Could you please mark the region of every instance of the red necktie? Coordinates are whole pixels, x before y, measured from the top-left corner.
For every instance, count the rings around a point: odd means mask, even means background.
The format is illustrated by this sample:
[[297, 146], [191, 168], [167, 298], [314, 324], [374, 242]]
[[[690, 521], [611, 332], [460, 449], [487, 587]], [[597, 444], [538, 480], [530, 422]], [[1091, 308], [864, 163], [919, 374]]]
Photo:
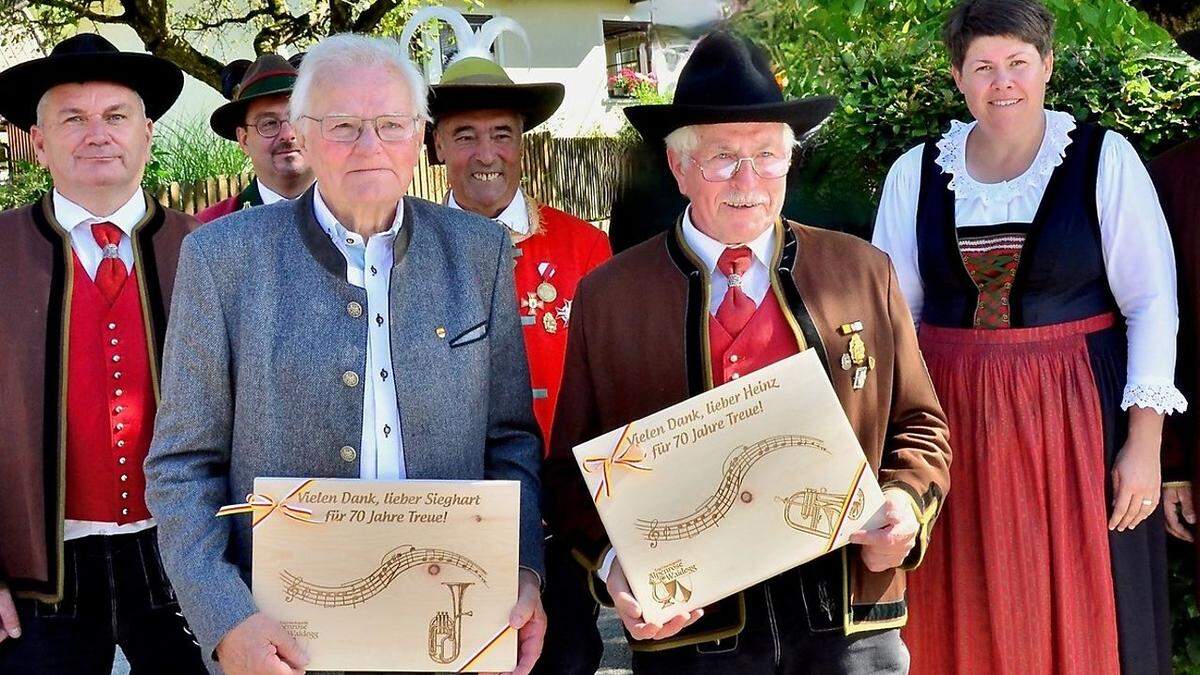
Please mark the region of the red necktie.
[[724, 249], [717, 263], [717, 268], [728, 279], [728, 289], [716, 313], [715, 318], [731, 337], [737, 338], [756, 310], [755, 302], [741, 289], [742, 278], [750, 266], [752, 253], [748, 247], [738, 246]]
[[119, 245], [122, 235], [121, 229], [109, 222], [99, 222], [91, 225], [92, 234], [103, 253], [103, 258], [96, 271], [95, 282], [98, 288], [108, 301], [110, 305], [116, 300], [128, 276], [128, 271], [119, 255]]

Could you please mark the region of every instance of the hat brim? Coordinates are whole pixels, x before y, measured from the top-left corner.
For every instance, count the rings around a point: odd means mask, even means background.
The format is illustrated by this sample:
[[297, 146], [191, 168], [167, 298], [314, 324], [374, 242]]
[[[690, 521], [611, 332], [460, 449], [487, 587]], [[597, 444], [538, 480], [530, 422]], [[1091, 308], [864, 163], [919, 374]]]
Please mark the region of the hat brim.
[[739, 106], [715, 106], [666, 104], [633, 106], [625, 109], [624, 113], [632, 125], [649, 144], [659, 143], [673, 131], [684, 126], [729, 123], [764, 122], [776, 122], [789, 124], [799, 137], [815, 128], [837, 108], [837, 98], [832, 96], [820, 96], [775, 103]]
[[505, 84], [461, 84], [432, 86], [429, 102], [430, 115], [435, 122], [426, 126], [425, 142], [430, 163], [436, 166], [445, 162], [437, 155], [434, 137], [435, 125], [444, 117], [462, 112], [493, 109], [514, 111], [524, 118], [523, 131], [527, 132], [549, 119], [560, 106], [565, 95], [565, 87], [560, 83]]
[[148, 119], [157, 120], [174, 104], [183, 88], [183, 72], [173, 63], [149, 54], [122, 52], [108, 53], [70, 54], [44, 57], [16, 65], [0, 73], [0, 88], [5, 94], [0, 100], [0, 115], [27, 132], [36, 122], [38, 102], [47, 91], [60, 84], [94, 82], [110, 82], [126, 86], [138, 93], [145, 105]]
[[279, 95], [288, 96], [292, 93], [293, 88], [289, 85], [270, 90], [266, 90], [238, 100], [228, 102], [217, 108], [210, 116], [210, 125], [214, 132], [223, 138], [233, 141], [237, 141], [236, 129], [245, 124], [246, 111], [250, 103], [257, 99]]

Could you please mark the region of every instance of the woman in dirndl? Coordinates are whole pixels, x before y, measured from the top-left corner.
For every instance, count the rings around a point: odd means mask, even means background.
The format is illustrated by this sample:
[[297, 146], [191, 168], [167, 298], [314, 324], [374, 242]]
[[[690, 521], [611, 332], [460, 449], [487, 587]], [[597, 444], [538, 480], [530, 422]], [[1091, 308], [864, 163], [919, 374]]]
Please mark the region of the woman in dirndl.
[[1186, 409], [1186, 401], [1173, 384], [1177, 322], [1175, 267], [1170, 238], [1150, 178], [1134, 149], [1122, 135], [1044, 108], [1044, 94], [1053, 70], [1053, 18], [1038, 0], [961, 0], [946, 20], [944, 35], [954, 78], [975, 121], [953, 122], [944, 136], [911, 149], [893, 165], [885, 182], [873, 242], [889, 253], [916, 321], [930, 374], [949, 419], [954, 457], [952, 489], [923, 565], [910, 579], [910, 623], [903, 636], [912, 651], [912, 673], [1089, 674], [1171, 672], [1159, 458], [1163, 414]]

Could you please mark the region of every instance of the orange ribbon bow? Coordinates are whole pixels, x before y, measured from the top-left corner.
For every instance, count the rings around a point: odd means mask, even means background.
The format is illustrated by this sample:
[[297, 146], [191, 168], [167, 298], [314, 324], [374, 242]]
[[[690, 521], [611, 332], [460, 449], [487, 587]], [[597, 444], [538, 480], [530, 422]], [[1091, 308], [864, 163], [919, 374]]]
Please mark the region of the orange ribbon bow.
[[652, 471], [650, 467], [639, 466], [645, 459], [644, 451], [635, 443], [630, 441], [622, 451], [621, 446], [627, 435], [631, 425], [626, 425], [621, 436], [615, 445], [610, 455], [606, 456], [586, 458], [583, 463], [584, 470], [589, 473], [595, 471], [597, 463], [603, 475], [600, 483], [593, 498], [595, 503], [599, 503], [601, 493], [611, 498], [611, 472], [614, 466], [619, 466], [638, 471]]

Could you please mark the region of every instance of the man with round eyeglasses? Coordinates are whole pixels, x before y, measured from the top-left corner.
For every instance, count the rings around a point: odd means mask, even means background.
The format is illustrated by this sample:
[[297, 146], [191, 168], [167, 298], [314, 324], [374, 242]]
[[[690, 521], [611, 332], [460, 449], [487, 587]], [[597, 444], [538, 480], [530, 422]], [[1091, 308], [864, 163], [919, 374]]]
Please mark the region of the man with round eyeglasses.
[[238, 211], [201, 228], [183, 241], [174, 295], [175, 314], [166, 334], [161, 407], [146, 468], [150, 509], [163, 521], [160, 539], [164, 564], [205, 654], [215, 652], [225, 674], [300, 672], [308, 659], [299, 644], [276, 620], [260, 612], [250, 591], [251, 521], [213, 518], [230, 495], [249, 494], [258, 476], [357, 478], [372, 480], [511, 480], [520, 483], [518, 598], [509, 618], [519, 637], [517, 675], [528, 675], [540, 652], [546, 624], [539, 595], [543, 566], [539, 472], [542, 450], [535, 420], [513, 283], [509, 237], [500, 224], [480, 216], [407, 196], [421, 148], [428, 107], [425, 82], [394, 39], [345, 34], [324, 38], [305, 55], [290, 99], [289, 117], [316, 181], [299, 199]]
[[[887, 257], [863, 240], [781, 219], [787, 173], [796, 137], [816, 127], [836, 106], [830, 97], [785, 101], [764, 50], [730, 33], [716, 32], [700, 40], [681, 72], [672, 104], [628, 107], [625, 114], [649, 144], [662, 146], [679, 190], [689, 201], [671, 228], [623, 252], [581, 280], [576, 295], [578, 317], [570, 327], [560, 398], [544, 474], [546, 518], [593, 575], [597, 599], [613, 605], [629, 637], [635, 675], [758, 673], [908, 673], [908, 656], [898, 629], [906, 623], [905, 573], [920, 563], [949, 483], [947, 425], [918, 350], [915, 328]], [[784, 572], [707, 607], [679, 612], [662, 624], [647, 622], [616, 557], [571, 452], [576, 445], [807, 349], [814, 349], [884, 491], [886, 527], [852, 534], [851, 545]]]
[[238, 143], [253, 165], [255, 179], [242, 191], [199, 212], [196, 217], [202, 222], [208, 222], [238, 210], [297, 198], [313, 184], [314, 176], [299, 147], [295, 132], [288, 118], [288, 105], [302, 53], [287, 59], [274, 54], [265, 54], [252, 63], [244, 59], [231, 62], [222, 71], [222, 91], [230, 101], [213, 112], [209, 124], [219, 136]]

